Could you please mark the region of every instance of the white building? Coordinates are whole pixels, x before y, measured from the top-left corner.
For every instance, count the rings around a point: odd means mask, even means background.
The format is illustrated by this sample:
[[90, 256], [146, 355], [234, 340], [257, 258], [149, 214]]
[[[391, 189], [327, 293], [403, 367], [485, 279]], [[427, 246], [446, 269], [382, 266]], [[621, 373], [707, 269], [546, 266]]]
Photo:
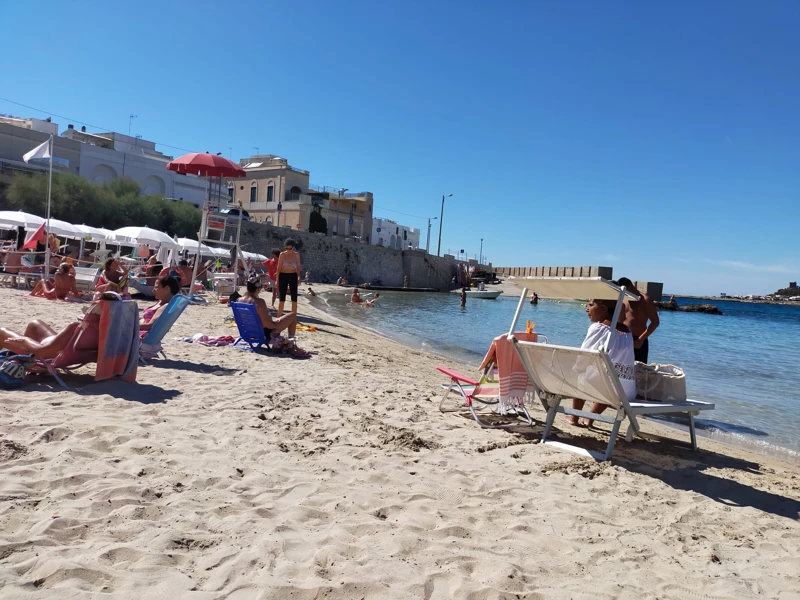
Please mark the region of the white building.
[[[80, 175], [96, 183], [106, 183], [122, 177], [129, 177], [139, 184], [143, 194], [161, 196], [202, 206], [208, 194], [208, 180], [194, 175], [186, 175], [167, 170], [166, 166], [173, 158], [156, 150], [154, 142], [114, 132], [92, 134], [86, 132], [83, 126], [79, 132], [70, 124], [62, 137], [80, 142]], [[227, 204], [227, 185], [222, 186], [223, 193], [222, 204]], [[219, 203], [219, 194], [215, 191], [211, 200]]]
[[381, 246], [388, 247], [400, 250], [411, 248], [418, 249], [420, 242], [420, 229], [398, 224], [394, 221], [386, 219], [372, 218], [372, 233], [370, 237], [371, 244]]

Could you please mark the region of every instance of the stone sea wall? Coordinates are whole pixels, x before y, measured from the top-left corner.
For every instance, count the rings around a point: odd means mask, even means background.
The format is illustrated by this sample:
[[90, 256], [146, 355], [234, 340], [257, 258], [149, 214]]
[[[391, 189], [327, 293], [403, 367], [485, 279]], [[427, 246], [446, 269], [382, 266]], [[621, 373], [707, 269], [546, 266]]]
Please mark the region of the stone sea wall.
[[303, 272], [310, 269], [312, 281], [333, 283], [342, 275], [352, 284], [370, 282], [378, 278], [384, 286], [398, 287], [403, 285], [404, 277], [408, 275], [410, 287], [429, 288], [445, 291], [451, 289], [452, 278], [458, 275], [460, 262], [451, 256], [440, 257], [428, 255], [424, 250], [398, 250], [366, 244], [349, 238], [329, 237], [320, 234], [297, 231], [260, 223], [243, 223], [240, 240], [243, 250], [269, 255], [272, 248], [283, 249], [286, 238], [290, 237], [297, 242], [301, 258]]

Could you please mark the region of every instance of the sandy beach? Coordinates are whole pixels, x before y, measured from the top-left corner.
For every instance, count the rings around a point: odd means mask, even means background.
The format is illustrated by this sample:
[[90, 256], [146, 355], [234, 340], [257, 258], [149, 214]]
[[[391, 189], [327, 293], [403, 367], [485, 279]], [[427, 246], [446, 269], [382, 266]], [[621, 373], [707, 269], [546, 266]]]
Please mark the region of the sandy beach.
[[[14, 392], [0, 392], [0, 598], [117, 599], [213, 599], [542, 598], [800, 598], [800, 467], [701, 437], [699, 454], [674, 443], [619, 440], [611, 463], [599, 463], [537, 444], [544, 412], [536, 406], [537, 426], [517, 433], [481, 429], [468, 417], [438, 412], [442, 363], [472, 373], [477, 365], [460, 365], [401, 345], [331, 317], [302, 298], [299, 310], [318, 331], [299, 333], [299, 345], [316, 353], [310, 361], [188, 344], [172, 338], [195, 334], [236, 335], [225, 319], [231, 309], [221, 305], [190, 306], [164, 343], [168, 358], [139, 369], [137, 384], [93, 383], [90, 368], [66, 379], [76, 391], [63, 391], [47, 378]], [[79, 306], [24, 298], [21, 291], [1, 289], [2, 326], [19, 328], [36, 316], [60, 328], [75, 319]], [[571, 428], [559, 417], [555, 439], [579, 438], [582, 445], [600, 449], [607, 438], [591, 431]], [[644, 427], [686, 440], [686, 433], [647, 422]]]

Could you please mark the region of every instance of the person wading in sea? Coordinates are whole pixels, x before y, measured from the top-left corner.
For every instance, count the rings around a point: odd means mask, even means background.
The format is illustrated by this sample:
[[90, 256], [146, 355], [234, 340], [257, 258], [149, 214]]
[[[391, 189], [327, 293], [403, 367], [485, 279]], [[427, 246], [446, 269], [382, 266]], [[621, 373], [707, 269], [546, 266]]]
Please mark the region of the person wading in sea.
[[462, 288], [461, 295], [460, 294], [461, 301], [461, 305], [460, 303], [461, 308], [466, 308], [467, 294], [466, 288]]
[[625, 300], [624, 302], [622, 322], [628, 327], [633, 335], [635, 360], [639, 362], [648, 363], [649, 345], [649, 337], [657, 328], [660, 322], [657, 308], [650, 298], [638, 290], [629, 278], [623, 278], [618, 279], [618, 284], [625, 287], [629, 291], [639, 296], [639, 300], [635, 301]]

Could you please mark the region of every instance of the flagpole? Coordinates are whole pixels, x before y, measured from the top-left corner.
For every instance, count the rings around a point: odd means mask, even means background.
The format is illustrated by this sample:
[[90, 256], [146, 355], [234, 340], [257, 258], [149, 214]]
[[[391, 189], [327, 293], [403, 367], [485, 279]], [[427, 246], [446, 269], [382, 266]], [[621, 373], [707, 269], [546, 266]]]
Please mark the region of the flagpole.
[[50, 140], [49, 177], [48, 186], [46, 218], [45, 233], [46, 237], [45, 244], [45, 248], [44, 280], [49, 277], [50, 257], [50, 247], [49, 232], [51, 208], [52, 177], [53, 173], [54, 136], [51, 133]]

